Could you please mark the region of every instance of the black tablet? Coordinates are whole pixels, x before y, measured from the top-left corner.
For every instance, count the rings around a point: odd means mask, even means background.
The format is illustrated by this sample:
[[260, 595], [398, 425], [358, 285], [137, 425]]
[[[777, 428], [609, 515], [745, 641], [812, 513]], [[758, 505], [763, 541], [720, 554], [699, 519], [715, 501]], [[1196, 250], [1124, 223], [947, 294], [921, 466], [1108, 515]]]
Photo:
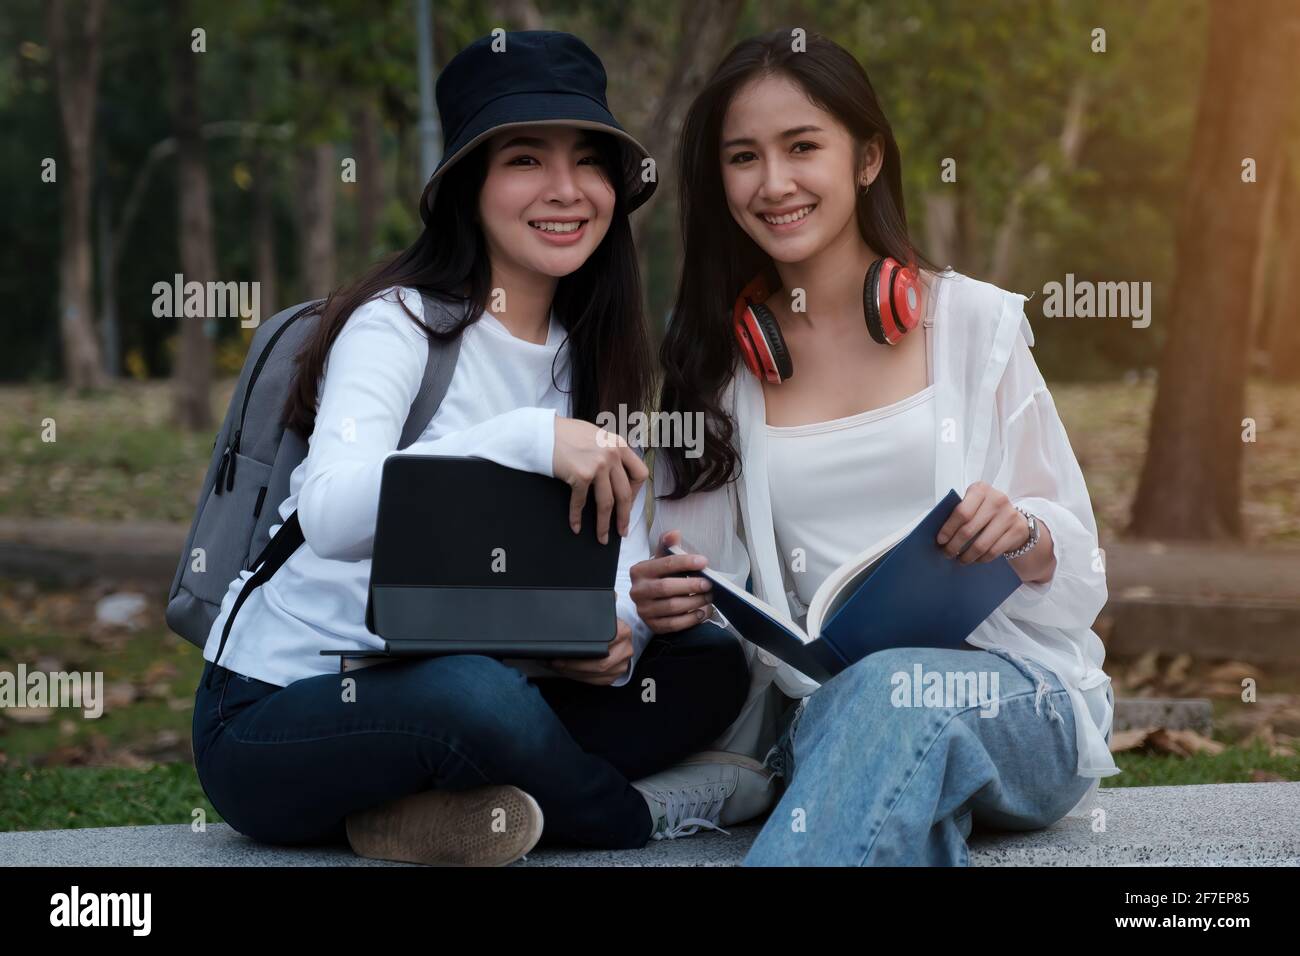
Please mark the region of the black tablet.
[[605, 657], [616, 630], [615, 584], [621, 539], [613, 525], [605, 545], [596, 538], [594, 496], [590, 494], [583, 511], [581, 531], [575, 535], [568, 523], [571, 488], [561, 480], [470, 457], [393, 454], [384, 463], [373, 553], [366, 621], [368, 629], [384, 639], [388, 655], [473, 653], [520, 658]]

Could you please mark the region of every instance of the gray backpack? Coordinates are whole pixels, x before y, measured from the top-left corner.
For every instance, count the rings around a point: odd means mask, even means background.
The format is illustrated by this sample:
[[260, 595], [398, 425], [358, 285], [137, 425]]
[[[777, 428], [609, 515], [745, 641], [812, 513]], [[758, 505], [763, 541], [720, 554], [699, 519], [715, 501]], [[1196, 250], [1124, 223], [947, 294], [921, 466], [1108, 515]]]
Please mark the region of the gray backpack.
[[[200, 492], [197, 508], [169, 593], [165, 619], [171, 630], [202, 649], [230, 584], [245, 569], [256, 572], [245, 583], [226, 622], [217, 656], [218, 661], [237, 611], [251, 592], [271, 577], [304, 541], [295, 511], [271, 540], [269, 527], [280, 522], [279, 507], [288, 494], [290, 475], [307, 454], [307, 442], [292, 430], [286, 430], [280, 417], [294, 372], [294, 357], [314, 329], [323, 299], [285, 309], [261, 324], [254, 336], [224, 420], [214, 440], [212, 457]], [[445, 342], [428, 335], [428, 358], [420, 388], [402, 431], [397, 448], [406, 448], [424, 432], [448, 389], [459, 351], [460, 336]], [[422, 294], [426, 325], [447, 329], [463, 318], [463, 302]]]

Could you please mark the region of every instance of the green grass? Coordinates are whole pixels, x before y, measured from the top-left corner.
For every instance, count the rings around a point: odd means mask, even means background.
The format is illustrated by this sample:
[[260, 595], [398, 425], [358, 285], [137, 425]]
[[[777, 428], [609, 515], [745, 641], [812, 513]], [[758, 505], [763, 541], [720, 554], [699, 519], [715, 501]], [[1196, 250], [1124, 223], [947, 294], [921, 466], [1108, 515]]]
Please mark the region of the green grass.
[[[136, 520], [189, 522], [233, 380], [214, 387], [214, 423], [211, 432], [191, 433], [170, 424], [171, 398], [166, 383], [124, 382], [97, 393], [76, 397], [55, 386], [7, 386], [0, 389], [0, 445], [6, 465], [0, 477], [0, 516], [27, 519], [51, 518], [109, 522]], [[53, 421], [53, 441], [46, 440], [47, 419]]]
[[9, 768], [0, 773], [0, 830], [32, 830], [163, 824], [191, 824], [195, 808], [204, 810], [208, 824], [222, 820], [204, 795], [193, 767], [187, 763], [159, 764], [145, 770], [75, 767]]
[[1115, 758], [1123, 773], [1101, 780], [1102, 787], [1156, 786], [1251, 782], [1254, 770], [1275, 774], [1289, 781], [1300, 781], [1300, 754], [1293, 753], [1287, 756], [1272, 756], [1264, 745], [1255, 743], [1249, 746], [1242, 745], [1230, 746], [1219, 755], [1199, 754], [1187, 757], [1133, 753], [1116, 753]]
[[[0, 748], [12, 762], [35, 763], [39, 757], [58, 751], [106, 753], [124, 748], [147, 753], [165, 733], [179, 737], [183, 749], [191, 734], [193, 696], [204, 664], [199, 650], [163, 628], [153, 627], [129, 635], [115, 648], [101, 648], [85, 637], [59, 633], [29, 633], [17, 637], [0, 628], [0, 665], [12, 671], [17, 661], [33, 662], [46, 655], [61, 661], [64, 670], [103, 671], [105, 689], [116, 683], [132, 683], [142, 694], [127, 706], [107, 707], [99, 718], [84, 718], [80, 711], [58, 711], [45, 723], [22, 723], [7, 721], [0, 723]], [[148, 676], [166, 666], [173, 676]], [[0, 811], [0, 830], [4, 827]]]

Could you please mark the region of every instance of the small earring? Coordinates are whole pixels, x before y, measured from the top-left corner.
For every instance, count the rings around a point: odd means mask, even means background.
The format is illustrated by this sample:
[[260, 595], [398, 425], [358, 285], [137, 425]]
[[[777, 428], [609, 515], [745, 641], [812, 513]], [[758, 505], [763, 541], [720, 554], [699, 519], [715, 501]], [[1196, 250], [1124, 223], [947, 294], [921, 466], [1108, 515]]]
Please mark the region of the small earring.
[[861, 191], [865, 194], [867, 193], [871, 184], [870, 181], [864, 181], [860, 183]]

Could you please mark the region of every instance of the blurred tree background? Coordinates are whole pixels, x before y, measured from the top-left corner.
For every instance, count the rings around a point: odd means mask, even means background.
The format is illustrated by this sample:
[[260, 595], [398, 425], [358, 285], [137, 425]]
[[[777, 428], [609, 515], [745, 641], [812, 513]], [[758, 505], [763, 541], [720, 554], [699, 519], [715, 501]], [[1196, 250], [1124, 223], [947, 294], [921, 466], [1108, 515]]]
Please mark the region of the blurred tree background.
[[[685, 103], [734, 40], [784, 23], [824, 32], [854, 52], [865, 65], [901, 141], [910, 222], [924, 250], [959, 270], [1026, 294], [1062, 277], [1152, 281], [1158, 307], [1169, 299], [1176, 222], [1207, 38], [1205, 3], [1185, 0], [1141, 4], [879, 0], [617, 3], [604, 0], [437, 0], [434, 5], [436, 64], [493, 27], [565, 29], [584, 37], [607, 64], [612, 109], [666, 164]], [[215, 279], [262, 281], [262, 313], [323, 293], [381, 255], [406, 245], [416, 232], [420, 175], [414, 10], [409, 0], [333, 0], [323, 3], [193, 0], [185, 8], [139, 0], [116, 0], [103, 13], [93, 149], [92, 238], [112, 236], [117, 337], [110, 374], [160, 378], [170, 375], [178, 346], [176, 322], [152, 317], [153, 285], [182, 270], [178, 237], [178, 173], [175, 153], [178, 19], [206, 31], [206, 53], [197, 57], [197, 108], [210, 187]], [[40, 160], [64, 155], [44, 2], [15, 0], [0, 15], [0, 117], [9, 131], [0, 158], [8, 214], [0, 221], [0, 289], [7, 307], [0, 380], [55, 379], [63, 374], [56, 310], [59, 274], [60, 188], [40, 181]], [[1165, 326], [1158, 322], [1145, 334], [1126, 334], [1119, 321], [1080, 321], [1067, 337], [1038, 322], [1037, 360], [1050, 378], [1104, 378], [1155, 364]], [[651, 313], [661, 321], [672, 299], [677, 264], [674, 198], [668, 187], [639, 221]], [[242, 332], [233, 321], [213, 330], [220, 374], [235, 372], [244, 352]], [[97, 250], [94, 304], [102, 339], [104, 260]], [[357, 158], [357, 183], [340, 182], [339, 160]], [[939, 180], [944, 158], [956, 160], [957, 183]], [[1091, 29], [1106, 29], [1106, 52], [1093, 53]], [[66, 17], [74, 22], [85, 4], [69, 2]]]
[[[943, 265], [1028, 295], [1037, 362], [1052, 383], [1153, 381], [1167, 340], [1181, 322], [1189, 341], [1219, 362], [1190, 314], [1211, 281], [1242, 305], [1209, 321], [1243, 347], [1224, 356], [1211, 401], [1239, 420], [1247, 374], [1277, 384], [1300, 381], [1300, 325], [1294, 285], [1300, 250], [1300, 172], [1294, 83], [1267, 80], [1294, 61], [1294, 40], [1270, 46], [1273, 70], [1253, 70], [1269, 35], [1294, 36], [1300, 4], [1255, 0], [1220, 60], [1210, 63], [1213, 0], [1067, 2], [1063, 0], [668, 0], [647, 4], [584, 0], [432, 0], [435, 70], [468, 42], [496, 28], [569, 30], [584, 38], [606, 63], [613, 111], [655, 153], [664, 187], [634, 219], [656, 335], [662, 331], [680, 265], [672, 152], [685, 107], [726, 50], [738, 39], [782, 25], [826, 33], [864, 63], [901, 144], [909, 222], [921, 249]], [[0, 381], [95, 387], [115, 378], [174, 381], [172, 419], [184, 429], [211, 431], [208, 374], [220, 381], [239, 371], [252, 332], [235, 321], [155, 319], [152, 287], [173, 277], [260, 282], [262, 315], [322, 294], [415, 238], [421, 186], [416, 0], [177, 0], [11, 0], [0, 14], [0, 118], [9, 132], [0, 154], [6, 216], [0, 218], [0, 290], [6, 307]], [[1174, 295], [1179, 244], [1199, 229], [1190, 191], [1223, 189], [1213, 178], [1192, 183], [1197, 115], [1216, 104], [1257, 106], [1257, 128], [1278, 129], [1248, 207], [1223, 196], [1241, 214], [1207, 239], [1248, 259], [1229, 276], [1190, 265], [1178, 305]], [[1128, 319], [1043, 317], [1044, 286], [1068, 276], [1100, 282], [1151, 282], [1153, 323], [1135, 330]], [[1241, 495], [1219, 476], [1207, 480], [1222, 500], [1203, 531], [1210, 536], [1240, 533], [1230, 513]], [[1205, 448], [1173, 449], [1160, 462], [1162, 474], [1206, 456]], [[1177, 403], [1208, 370], [1188, 368], [1168, 402]], [[1154, 535], [1188, 519], [1171, 513], [1145, 529]], [[59, 161], [57, 184], [41, 178], [47, 157]], [[356, 160], [355, 182], [339, 175], [344, 159]], [[1234, 71], [1235, 86], [1205, 79]], [[198, 27], [205, 52], [192, 53]]]

